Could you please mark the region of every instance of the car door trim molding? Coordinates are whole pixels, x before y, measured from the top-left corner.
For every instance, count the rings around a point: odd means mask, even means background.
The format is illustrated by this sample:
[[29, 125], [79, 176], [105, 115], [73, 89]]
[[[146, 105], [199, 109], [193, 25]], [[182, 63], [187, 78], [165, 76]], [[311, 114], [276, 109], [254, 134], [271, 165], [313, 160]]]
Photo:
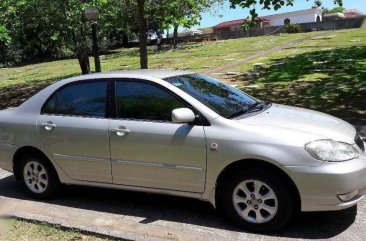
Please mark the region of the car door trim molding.
[[151, 167], [168, 168], [182, 170], [199, 171], [203, 171], [203, 168], [190, 166], [186, 166], [170, 164], [162, 163], [156, 163], [140, 161], [126, 160], [112, 160], [112, 163], [119, 164], [131, 165], [140, 166]]
[[56, 157], [64, 158], [69, 159], [85, 160], [90, 161], [101, 161], [108, 162], [109, 164], [110, 160], [111, 159], [105, 158], [99, 158], [91, 157], [81, 156], [67, 155], [54, 153], [53, 155]]
[[[167, 168], [183, 170], [202, 171], [203, 171], [203, 168], [190, 166], [186, 166], [170, 164], [162, 163], [156, 163], [140, 161], [124, 160], [112, 160], [112, 163], [141, 166]], [[81, 156], [77, 156], [60, 154], [55, 153], [54, 156], [69, 159], [78, 159], [92, 161], [101, 161], [110, 162], [110, 159], [104, 158], [98, 158]]]

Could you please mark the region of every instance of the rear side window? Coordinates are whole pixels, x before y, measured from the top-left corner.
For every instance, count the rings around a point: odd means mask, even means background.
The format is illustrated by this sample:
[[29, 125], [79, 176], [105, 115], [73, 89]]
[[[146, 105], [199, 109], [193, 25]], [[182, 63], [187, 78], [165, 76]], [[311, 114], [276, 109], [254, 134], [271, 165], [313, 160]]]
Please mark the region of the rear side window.
[[171, 114], [174, 109], [179, 108], [190, 108], [190, 106], [184, 101], [180, 99], [168, 91], [151, 84], [141, 82], [117, 81], [116, 88], [116, 96], [117, 112], [118, 118], [143, 120], [166, 121], [171, 121]]
[[52, 97], [45, 105], [42, 111], [42, 114], [69, 115], [67, 116], [99, 117], [98, 118], [106, 116], [107, 81], [101, 81], [99, 82], [79, 83], [64, 87], [56, 92]]

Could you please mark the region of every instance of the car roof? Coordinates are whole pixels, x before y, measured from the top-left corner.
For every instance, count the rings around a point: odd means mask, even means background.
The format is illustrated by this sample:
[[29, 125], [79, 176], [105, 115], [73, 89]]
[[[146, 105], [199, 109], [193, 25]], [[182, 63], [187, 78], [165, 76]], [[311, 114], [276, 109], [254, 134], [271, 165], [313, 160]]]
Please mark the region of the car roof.
[[86, 80], [91, 78], [95, 79], [96, 78], [111, 78], [131, 76], [142, 77], [151, 77], [161, 79], [178, 76], [190, 74], [194, 74], [194, 72], [179, 70], [156, 69], [140, 69], [138, 70], [114, 71], [110, 72], [100, 73], [95, 73], [81, 76], [77, 77], [78, 80], [82, 80], [84, 79]]
[[171, 88], [176, 88], [176, 91], [180, 91], [182, 95], [186, 95], [186, 98], [196, 103], [196, 105], [202, 108], [206, 108], [206, 114], [209, 119], [215, 118], [219, 115], [211, 110], [207, 109], [207, 107], [188, 94], [178, 88], [161, 79], [165, 79], [171, 77], [194, 74], [197, 74], [194, 72], [178, 70], [147, 69], [149, 70], [131, 70], [111, 72], [98, 73], [85, 75], [62, 80], [55, 83], [42, 90], [22, 104], [15, 110], [25, 112], [34, 113], [38, 113], [42, 106], [45, 102], [47, 98], [59, 88], [67, 84], [80, 81], [86, 81], [96, 79], [104, 79], [133, 78], [152, 81], [157, 82], [161, 82], [160, 84], [167, 87], [168, 86]]

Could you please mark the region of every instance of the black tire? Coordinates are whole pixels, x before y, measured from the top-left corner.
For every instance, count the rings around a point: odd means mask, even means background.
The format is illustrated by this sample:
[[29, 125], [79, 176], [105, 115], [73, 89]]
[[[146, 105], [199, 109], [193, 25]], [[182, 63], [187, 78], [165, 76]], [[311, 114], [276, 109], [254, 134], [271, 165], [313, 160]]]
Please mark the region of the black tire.
[[[22, 157], [20, 162], [19, 175], [21, 183], [23, 188], [27, 194], [29, 196], [36, 199], [50, 199], [56, 196], [57, 191], [58, 191], [60, 186], [60, 182], [57, 173], [52, 165], [44, 156], [37, 154], [27, 154]], [[31, 190], [27, 183], [25, 179], [24, 171], [27, 165], [32, 162], [35, 162], [40, 164], [44, 167], [48, 183], [45, 187], [43, 191], [38, 193]]]
[[[293, 215], [295, 205], [294, 204], [294, 199], [288, 185], [279, 177], [266, 170], [254, 168], [239, 171], [230, 177], [223, 185], [221, 201], [223, 210], [225, 214], [233, 223], [246, 230], [253, 232], [273, 232], [279, 230], [287, 224]], [[234, 205], [233, 196], [236, 187], [241, 183], [250, 180], [257, 180], [264, 183], [273, 190], [277, 198], [277, 211], [270, 220], [260, 223], [251, 222], [240, 216]], [[243, 211], [247, 208], [246, 204], [239, 204], [243, 206]], [[264, 203], [265, 201], [256, 198], [254, 199]], [[259, 208], [262, 213], [264, 211], [260, 208]], [[265, 210], [263, 214], [267, 214]], [[255, 213], [254, 217], [257, 217]]]

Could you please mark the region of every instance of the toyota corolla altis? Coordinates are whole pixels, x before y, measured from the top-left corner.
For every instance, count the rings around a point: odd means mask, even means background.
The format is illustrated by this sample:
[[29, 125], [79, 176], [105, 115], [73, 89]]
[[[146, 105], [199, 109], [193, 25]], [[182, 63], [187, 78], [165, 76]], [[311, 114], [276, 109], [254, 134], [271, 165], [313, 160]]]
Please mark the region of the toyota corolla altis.
[[323, 113], [261, 101], [219, 81], [204, 75], [182, 71], [160, 70], [141, 70], [115, 73], [95, 74], [63, 80], [44, 89], [17, 108], [0, 111], [0, 168], [11, 171], [33, 198], [50, 198], [57, 194], [60, 184], [79, 185], [123, 189], [189, 197], [208, 201], [225, 213], [230, 220], [247, 230], [256, 231], [272, 231], [283, 227], [297, 210], [305, 211], [325, 211], [345, 209], [354, 205], [364, 197], [366, 182], [366, 164], [365, 145], [353, 126], [339, 119]]

